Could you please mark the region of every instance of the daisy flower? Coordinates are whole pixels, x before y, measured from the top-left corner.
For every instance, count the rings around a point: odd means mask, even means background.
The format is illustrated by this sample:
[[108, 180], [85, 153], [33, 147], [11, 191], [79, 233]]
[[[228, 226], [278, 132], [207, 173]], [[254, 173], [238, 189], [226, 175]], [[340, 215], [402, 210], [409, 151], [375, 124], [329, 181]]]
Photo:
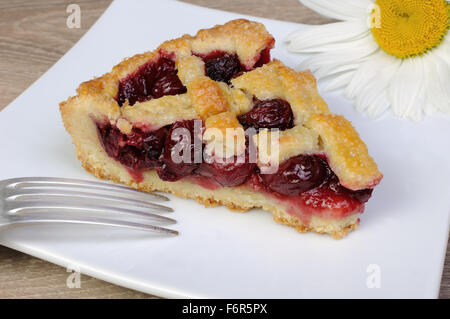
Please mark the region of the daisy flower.
[[340, 22], [316, 26], [308, 26], [297, 31], [288, 36], [288, 49], [292, 52], [313, 54], [300, 65], [301, 68], [308, 68], [320, 79], [326, 78], [325, 90], [344, 88], [346, 97], [354, 101], [356, 110], [375, 119], [390, 108], [395, 115], [419, 121], [423, 116], [438, 112], [450, 113], [450, 39], [449, 30], [450, 3], [444, 0], [299, 0], [307, 7], [325, 16], [340, 20]]

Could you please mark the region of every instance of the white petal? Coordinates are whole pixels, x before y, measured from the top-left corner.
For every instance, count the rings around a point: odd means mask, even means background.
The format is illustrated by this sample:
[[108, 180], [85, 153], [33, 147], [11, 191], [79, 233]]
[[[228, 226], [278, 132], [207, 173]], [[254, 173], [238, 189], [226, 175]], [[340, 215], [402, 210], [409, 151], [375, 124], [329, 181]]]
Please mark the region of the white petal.
[[448, 64], [432, 51], [427, 54], [422, 58], [425, 66], [425, 87], [427, 99], [427, 102], [433, 105], [433, 109], [450, 114], [450, 66]]
[[376, 76], [370, 77], [370, 81], [366, 81], [366, 85], [361, 88], [356, 97], [355, 103], [356, 105], [356, 109], [366, 112], [371, 118], [376, 118], [385, 112], [389, 108], [390, 104], [387, 95], [387, 88], [392, 78], [395, 74], [402, 60], [394, 60], [393, 63], [387, 63], [380, 65], [380, 54], [386, 54], [383, 52], [377, 54], [377, 57], [372, 62], [373, 67], [372, 72]]
[[347, 22], [340, 22], [329, 24], [314, 26], [309, 26], [303, 27], [288, 36], [285, 40], [290, 42], [288, 45], [288, 50], [295, 52], [316, 52], [321, 49], [322, 46], [332, 43], [338, 43], [344, 41], [349, 41], [364, 36], [369, 32], [367, 26], [363, 23], [359, 21], [351, 21]]
[[385, 112], [390, 106], [388, 101], [386, 89], [390, 81], [401, 62], [402, 61], [388, 55], [381, 50], [379, 50], [362, 64], [353, 77], [347, 88], [347, 95], [353, 95], [355, 102], [355, 109], [359, 112], [366, 112], [370, 118], [376, 118]]
[[[364, 105], [364, 108], [368, 107], [375, 98], [372, 94], [378, 95], [381, 91], [385, 90], [388, 84], [397, 70], [401, 62], [401, 60], [387, 54], [380, 49], [365, 61], [361, 65], [346, 90], [345, 93], [348, 98], [353, 99], [358, 98], [358, 105]], [[367, 99], [363, 99], [365, 95]]]
[[366, 0], [300, 0], [301, 3], [313, 10], [325, 16], [336, 19], [343, 20], [347, 20], [362, 19], [366, 19], [370, 11], [369, 7], [373, 5], [372, 1]]
[[369, 117], [373, 119], [375, 119], [382, 115], [384, 112], [388, 110], [390, 105], [388, 100], [386, 91], [382, 91], [381, 93], [376, 96], [374, 100], [370, 102], [367, 106], [366, 112]]
[[318, 79], [319, 79], [332, 75], [349, 71], [353, 71], [357, 69], [360, 65], [360, 63], [354, 63], [350, 64], [346, 64], [340, 65], [333, 64], [329, 66], [324, 66], [317, 70], [314, 74]]
[[347, 72], [332, 76], [329, 80], [326, 81], [326, 84], [323, 85], [323, 91], [327, 92], [339, 89], [344, 87], [347, 86], [350, 81], [354, 75], [355, 71], [349, 71], [351, 72]]
[[400, 117], [408, 117], [416, 121], [421, 120], [423, 113], [423, 106], [425, 102], [424, 77], [424, 68], [421, 58], [414, 58], [404, 59], [397, 72], [394, 76], [388, 88], [388, 97], [391, 103], [394, 114]]
[[375, 44], [372, 36], [369, 31], [363, 33], [359, 36], [351, 40], [324, 44], [320, 46], [316, 46], [302, 49], [300, 53], [319, 53], [335, 51], [339, 51], [347, 49], [350, 47], [357, 47], [357, 48], [361, 46], [363, 42], [369, 41]]
[[320, 76], [329, 73], [335, 72], [341, 68], [345, 68], [349, 69], [349, 67], [345, 67], [345, 65], [352, 65], [363, 61], [379, 48], [375, 41], [369, 35], [367, 37], [354, 41], [343, 44], [341, 49], [317, 54], [308, 58], [301, 63], [299, 67], [301, 69], [309, 68], [314, 72], [318, 72]]

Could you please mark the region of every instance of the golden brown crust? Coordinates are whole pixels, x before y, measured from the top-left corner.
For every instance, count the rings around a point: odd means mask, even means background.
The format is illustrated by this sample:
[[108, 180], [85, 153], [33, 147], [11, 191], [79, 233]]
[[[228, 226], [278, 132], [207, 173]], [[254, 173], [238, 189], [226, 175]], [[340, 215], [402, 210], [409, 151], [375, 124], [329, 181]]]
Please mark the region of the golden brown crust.
[[220, 130], [222, 134], [226, 135], [226, 130], [229, 129], [233, 129], [242, 128], [242, 126], [237, 119], [234, 113], [227, 111], [215, 115], [208, 118], [205, 122], [205, 129], [210, 129], [214, 128]]
[[215, 50], [229, 52], [237, 54], [242, 64], [248, 69], [252, 69], [256, 62], [259, 60], [261, 51], [267, 48], [273, 48], [275, 39], [268, 33], [263, 24], [243, 19], [237, 19], [229, 22], [223, 25], [218, 25], [210, 29], [204, 29], [199, 31], [191, 43], [192, 48], [195, 53], [205, 54]]
[[[312, 227], [302, 224], [301, 220], [291, 218], [289, 215], [281, 216], [274, 215], [274, 220], [279, 223], [293, 227], [298, 231], [302, 233], [315, 232], [321, 234], [327, 233], [325, 228], [316, 228]], [[348, 224], [338, 229], [336, 229], [329, 234], [335, 239], [341, 239], [345, 237], [349, 233], [357, 229], [359, 225], [359, 220], [356, 220], [356, 222]]]
[[208, 155], [214, 155], [224, 159], [235, 155], [240, 155], [244, 153], [246, 148], [245, 143], [245, 132], [242, 126], [237, 119], [235, 113], [228, 111], [208, 117], [205, 122], [205, 131], [203, 137], [204, 142], [206, 142], [206, 146], [205, 150]]
[[193, 105], [197, 113], [203, 121], [210, 117], [220, 113], [228, 111], [229, 107], [229, 104], [218, 83], [211, 79], [205, 76], [201, 76], [194, 79], [188, 83], [187, 88], [189, 94], [191, 98], [192, 105]]
[[324, 150], [328, 158], [328, 161], [333, 171], [339, 178], [341, 184], [346, 187], [353, 190], [359, 190], [373, 187], [378, 184], [382, 177], [382, 175], [379, 171], [376, 164], [369, 154], [366, 146], [350, 122], [341, 116], [330, 114], [312, 114], [306, 125], [318, 133], [321, 138]]
[[318, 93], [314, 76], [309, 71], [301, 72], [297, 72], [289, 68], [277, 60], [273, 60], [265, 65], [250, 72], [245, 73], [231, 81], [234, 87], [242, 90], [252, 95], [261, 100], [279, 98], [286, 100], [291, 105], [294, 115], [295, 124], [300, 125], [307, 119], [309, 115], [316, 113], [329, 113], [328, 106]]

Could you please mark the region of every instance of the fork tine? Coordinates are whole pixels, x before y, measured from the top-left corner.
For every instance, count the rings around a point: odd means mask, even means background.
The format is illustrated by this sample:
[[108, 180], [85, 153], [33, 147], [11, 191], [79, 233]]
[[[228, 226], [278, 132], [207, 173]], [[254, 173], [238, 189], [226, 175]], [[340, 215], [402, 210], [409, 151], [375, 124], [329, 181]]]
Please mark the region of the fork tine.
[[113, 201], [118, 203], [147, 208], [161, 212], [173, 212], [173, 209], [168, 207], [141, 200], [106, 194], [98, 194], [78, 191], [54, 189], [14, 189], [6, 193], [5, 200], [23, 201], [24, 200], [37, 200], [41, 197], [47, 199], [50, 197], [56, 197], [56, 199], [79, 198], [100, 200], [103, 201]]
[[110, 226], [134, 229], [146, 231], [151, 231], [166, 234], [173, 235], [177, 235], [180, 233], [178, 231], [157, 226], [153, 225], [140, 223], [117, 220], [110, 219], [104, 218], [93, 218], [89, 217], [77, 218], [54, 218], [36, 217], [28, 216], [25, 218], [15, 218], [13, 222], [7, 225], [8, 226], [31, 224], [50, 223], [58, 223], [81, 224], [91, 225]]
[[77, 188], [101, 190], [117, 193], [124, 195], [124, 194], [138, 197], [142, 199], [149, 199], [150, 197], [158, 201], [168, 201], [169, 199], [163, 195], [145, 192], [144, 192], [119, 185], [111, 184], [103, 182], [89, 181], [77, 179], [48, 177], [27, 177], [25, 178], [16, 178], [5, 180], [2, 182], [6, 187], [11, 188], [45, 187], [54, 187]]
[[91, 201], [87, 202], [88, 203], [78, 200], [63, 202], [47, 201], [38, 201], [8, 202], [5, 206], [5, 212], [9, 215], [28, 214], [41, 212], [45, 212], [47, 213], [51, 211], [60, 212], [81, 212], [86, 213], [94, 211], [134, 215], [149, 218], [149, 217], [157, 221], [172, 223], [177, 223], [174, 219], [148, 212], [133, 210], [134, 209], [121, 208], [109, 205], [90, 204]]

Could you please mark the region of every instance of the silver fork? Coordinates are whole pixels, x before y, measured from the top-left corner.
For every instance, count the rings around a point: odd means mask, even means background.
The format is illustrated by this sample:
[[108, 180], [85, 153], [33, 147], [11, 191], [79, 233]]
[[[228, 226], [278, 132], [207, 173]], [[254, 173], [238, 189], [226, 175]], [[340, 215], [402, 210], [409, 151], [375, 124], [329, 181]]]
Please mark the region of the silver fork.
[[[29, 224], [54, 223], [66, 223], [111, 226], [149, 231], [172, 235], [178, 235], [177, 231], [152, 224], [170, 224], [177, 223], [174, 219], [159, 215], [156, 213], [173, 212], [172, 208], [154, 203], [169, 200], [166, 196], [150, 193], [145, 193], [122, 186], [99, 182], [75, 179], [46, 177], [24, 177], [0, 181], [0, 230], [6, 227]], [[146, 218], [153, 223], [131, 221], [126, 219], [126, 215], [133, 218]], [[102, 217], [94, 217], [98, 213]]]

